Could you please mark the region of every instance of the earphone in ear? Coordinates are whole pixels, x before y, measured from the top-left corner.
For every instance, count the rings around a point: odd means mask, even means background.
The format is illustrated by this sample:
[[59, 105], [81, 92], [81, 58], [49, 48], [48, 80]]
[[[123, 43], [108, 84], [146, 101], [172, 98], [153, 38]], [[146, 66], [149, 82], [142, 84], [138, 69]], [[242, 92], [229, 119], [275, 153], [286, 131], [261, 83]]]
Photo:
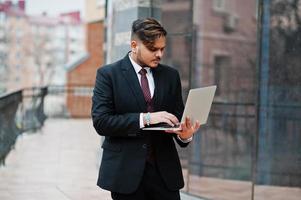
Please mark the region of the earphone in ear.
[[132, 51], [135, 55], [137, 51], [137, 49], [138, 47], [136, 47], [132, 49]]

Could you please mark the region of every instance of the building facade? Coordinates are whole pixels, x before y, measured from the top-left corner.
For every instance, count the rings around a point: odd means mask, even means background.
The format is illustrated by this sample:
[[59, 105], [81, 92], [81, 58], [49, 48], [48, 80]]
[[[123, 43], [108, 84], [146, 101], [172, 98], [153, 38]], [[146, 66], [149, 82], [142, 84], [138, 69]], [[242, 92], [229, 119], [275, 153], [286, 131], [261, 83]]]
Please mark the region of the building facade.
[[4, 11], [5, 19], [5, 28], [6, 46], [5, 50], [6, 56], [6, 74], [7, 78], [5, 84], [6, 91], [12, 91], [20, 89], [24, 87], [30, 87], [31, 83], [32, 77], [29, 65], [29, 50], [30, 42], [29, 40], [30, 36], [30, 28], [28, 20], [25, 11], [24, 1], [18, 1], [15, 5], [10, 1], [6, 1], [4, 4], [6, 5]]
[[65, 76], [66, 72], [65, 65], [69, 62], [85, 52], [84, 37], [84, 27], [78, 11], [67, 13], [63, 13], [57, 17], [50, 17], [45, 13], [35, 16], [30, 16], [26, 14], [25, 5], [25, 1], [19, 0], [16, 4], [11, 1], [6, 1], [0, 4], [1, 22], [1, 26], [0, 30], [4, 33], [1, 35], [0, 50], [2, 57], [0, 70], [4, 73], [1, 73], [1, 86], [3, 91], [14, 91], [22, 88], [31, 87], [46, 86], [50, 84], [65, 84], [66, 80]]
[[104, 53], [103, 49], [104, 43], [104, 18], [105, 4], [96, 0], [86, 0], [85, 3], [86, 14], [85, 19], [86, 38], [85, 43], [86, 45], [87, 53], [81, 55], [76, 59], [66, 65], [68, 71], [67, 74], [67, 88], [73, 88], [71, 93], [68, 93], [67, 100], [67, 108], [71, 117], [85, 117], [90, 116], [91, 101], [92, 89], [95, 83], [97, 69], [103, 65], [104, 61]]

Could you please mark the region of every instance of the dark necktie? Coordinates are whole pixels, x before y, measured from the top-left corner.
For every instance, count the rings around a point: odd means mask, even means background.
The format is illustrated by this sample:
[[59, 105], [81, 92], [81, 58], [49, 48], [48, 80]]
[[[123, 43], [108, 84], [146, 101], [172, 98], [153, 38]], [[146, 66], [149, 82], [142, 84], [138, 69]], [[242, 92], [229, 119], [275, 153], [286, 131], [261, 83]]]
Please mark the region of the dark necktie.
[[148, 112], [152, 112], [153, 110], [152, 99], [149, 86], [147, 76], [146, 77], [147, 72], [146, 69], [142, 68], [139, 72], [139, 73], [141, 76], [141, 87], [143, 92], [144, 98], [147, 104], [147, 110]]
[[[141, 87], [143, 92], [144, 98], [147, 104], [147, 110], [148, 112], [152, 112], [154, 111], [153, 106], [152, 99], [149, 86], [148, 81], [146, 74], [147, 73], [146, 69], [142, 68], [139, 72], [139, 73], [141, 76]], [[146, 157], [147, 162], [154, 165], [155, 161], [154, 149], [153, 148], [151, 136], [150, 134], [148, 137], [148, 144], [147, 159]]]

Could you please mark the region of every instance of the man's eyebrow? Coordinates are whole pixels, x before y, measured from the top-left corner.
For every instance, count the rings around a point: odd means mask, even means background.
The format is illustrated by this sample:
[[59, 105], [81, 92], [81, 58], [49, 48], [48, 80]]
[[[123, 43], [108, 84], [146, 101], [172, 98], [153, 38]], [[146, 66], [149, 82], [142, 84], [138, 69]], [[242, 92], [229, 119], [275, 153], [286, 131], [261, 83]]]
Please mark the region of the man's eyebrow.
[[166, 46], [162, 47], [157, 47], [151, 46], [147, 48], [152, 49], [164, 49], [165, 47]]

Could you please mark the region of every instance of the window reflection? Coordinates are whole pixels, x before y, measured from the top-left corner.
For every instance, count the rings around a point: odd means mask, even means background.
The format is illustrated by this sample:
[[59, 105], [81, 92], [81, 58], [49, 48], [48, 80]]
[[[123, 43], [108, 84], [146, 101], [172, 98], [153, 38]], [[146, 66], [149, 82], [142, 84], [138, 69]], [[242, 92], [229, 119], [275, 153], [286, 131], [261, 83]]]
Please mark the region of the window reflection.
[[[181, 73], [184, 100], [190, 88], [201, 87], [214, 84], [218, 86], [215, 99], [208, 122], [194, 138], [192, 145], [187, 150], [179, 149], [186, 185], [183, 191], [202, 197], [210, 199], [293, 199], [300, 196], [301, 176], [300, 172], [301, 164], [301, 128], [300, 124], [301, 108], [301, 70], [300, 66], [301, 60], [301, 0], [290, 1], [286, 0], [249, 0], [244, 1], [238, 0], [153, 0], [149, 1], [135, 1], [137, 4], [126, 4], [130, 1], [125, 1], [118, 6], [111, 3], [109, 15], [114, 17], [109, 20], [108, 31], [114, 34], [108, 34], [108, 55], [115, 59], [128, 51], [127, 44], [122, 42], [127, 34], [127, 29], [134, 18], [133, 13], [138, 13], [142, 17], [151, 16], [161, 20], [168, 32], [167, 45], [163, 62], [174, 67]], [[114, 38], [118, 38], [121, 42], [116, 42], [114, 47]], [[257, 30], [258, 22], [261, 29]], [[123, 35], [124, 37], [112, 37]], [[255, 195], [253, 188], [255, 183]]]

